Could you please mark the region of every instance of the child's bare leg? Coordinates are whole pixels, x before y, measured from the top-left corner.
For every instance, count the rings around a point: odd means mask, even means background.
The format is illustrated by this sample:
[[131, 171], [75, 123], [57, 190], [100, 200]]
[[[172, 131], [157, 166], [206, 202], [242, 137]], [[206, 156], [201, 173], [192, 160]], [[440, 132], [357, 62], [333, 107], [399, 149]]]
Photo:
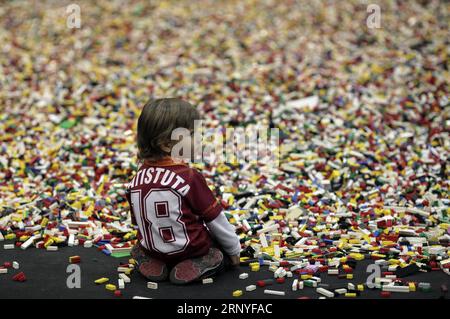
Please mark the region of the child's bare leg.
[[138, 271], [145, 277], [149, 280], [157, 282], [167, 280], [169, 272], [166, 264], [161, 261], [147, 255], [138, 242], [131, 250], [131, 254], [132, 258], [136, 260], [137, 266]]
[[216, 274], [222, 270], [224, 265], [224, 257], [222, 253], [219, 249], [215, 248], [210, 248], [209, 252], [204, 256], [196, 258], [190, 259], [185, 260], [177, 264], [172, 270], [170, 274], [170, 279], [172, 283], [179, 284], [187, 284]]

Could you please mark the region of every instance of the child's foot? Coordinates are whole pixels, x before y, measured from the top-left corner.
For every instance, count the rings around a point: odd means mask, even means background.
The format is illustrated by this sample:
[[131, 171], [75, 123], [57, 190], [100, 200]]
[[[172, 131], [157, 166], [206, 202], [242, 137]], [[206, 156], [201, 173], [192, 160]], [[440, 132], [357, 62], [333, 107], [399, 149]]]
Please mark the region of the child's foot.
[[185, 284], [202, 279], [217, 273], [223, 268], [223, 263], [224, 257], [222, 253], [219, 249], [215, 248], [210, 248], [209, 253], [199, 258], [189, 259], [185, 260], [176, 265], [172, 270], [170, 274], [170, 281], [175, 284]]
[[138, 271], [147, 279], [156, 282], [163, 281], [167, 279], [169, 273], [166, 264], [160, 261], [145, 254], [145, 253], [140, 246], [136, 245], [131, 249], [131, 254], [132, 258], [136, 260]]

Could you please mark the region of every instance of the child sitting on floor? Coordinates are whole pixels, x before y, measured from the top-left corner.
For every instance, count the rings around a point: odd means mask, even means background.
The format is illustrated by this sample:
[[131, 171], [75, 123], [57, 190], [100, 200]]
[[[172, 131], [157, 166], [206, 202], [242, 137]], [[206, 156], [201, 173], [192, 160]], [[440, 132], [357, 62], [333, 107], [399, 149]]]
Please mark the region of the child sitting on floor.
[[138, 241], [131, 253], [137, 263], [138, 271], [150, 281], [162, 281], [167, 279], [176, 284], [185, 284], [215, 275], [227, 265], [238, 265], [241, 245], [233, 227], [228, 221], [222, 210], [221, 206], [209, 188], [203, 176], [195, 169], [191, 168], [183, 162], [170, 156], [175, 142], [171, 138], [173, 129], [184, 128], [193, 131], [194, 121], [200, 119], [199, 114], [195, 108], [188, 103], [176, 98], [150, 100], [144, 107], [138, 121], [137, 140], [139, 152], [138, 157], [144, 162], [129, 184], [127, 190], [127, 199], [131, 208], [132, 223], [138, 227]]

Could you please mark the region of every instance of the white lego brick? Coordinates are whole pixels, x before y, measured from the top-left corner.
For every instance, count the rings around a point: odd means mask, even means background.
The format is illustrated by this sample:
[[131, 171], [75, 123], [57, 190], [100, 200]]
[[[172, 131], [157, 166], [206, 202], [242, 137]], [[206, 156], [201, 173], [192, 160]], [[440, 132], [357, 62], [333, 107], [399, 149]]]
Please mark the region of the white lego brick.
[[285, 294], [285, 292], [283, 291], [279, 291], [267, 289], [265, 289], [264, 292], [264, 294], [276, 295], [280, 296], [284, 296]]
[[311, 279], [317, 282], [317, 283], [321, 283], [321, 278], [313, 276], [314, 277], [309, 278]]
[[318, 288], [317, 287], [316, 292], [328, 298], [332, 298], [336, 295], [334, 293], [326, 289], [322, 288]]
[[130, 283], [131, 281], [131, 280], [127, 275], [123, 273], [119, 273], [119, 278], [123, 280], [125, 284], [126, 283]]
[[41, 238], [41, 236], [39, 235], [36, 235], [32, 236], [27, 240], [20, 246], [22, 250], [26, 250], [28, 248], [33, 244], [34, 240]]
[[298, 288], [298, 289], [302, 290], [304, 287], [304, 282], [303, 281], [299, 281]]
[[83, 245], [85, 249], [86, 248], [91, 248], [93, 246], [93, 242], [91, 241], [85, 241]]
[[75, 236], [74, 234], [70, 234], [69, 237], [68, 241], [68, 245], [69, 247], [73, 247], [75, 243]]
[[339, 274], [339, 270], [337, 269], [329, 269], [328, 271], [328, 275], [337, 275]]
[[408, 293], [410, 292], [409, 286], [400, 286], [388, 285], [384, 285], [382, 288], [383, 291], [395, 292], [399, 292]]
[[126, 273], [130, 271], [130, 268], [126, 267], [119, 267], [118, 266], [117, 271], [121, 273]]
[[152, 289], [158, 289], [158, 283], [152, 282], [147, 282], [147, 288]]
[[281, 254], [280, 248], [279, 245], [274, 245], [274, 255], [276, 258], [280, 258]]
[[298, 279], [295, 279], [292, 284], [292, 291], [297, 291], [298, 287]]
[[239, 279], [247, 279], [249, 277], [248, 273], [242, 273], [239, 275]]
[[246, 291], [252, 291], [256, 290], [256, 285], [250, 285], [246, 287]]
[[341, 289], [336, 289], [335, 292], [336, 294], [343, 295], [346, 293], [347, 293], [347, 289], [343, 288], [339, 288]]
[[263, 233], [259, 234], [259, 236], [260, 242], [263, 248], [267, 248], [268, 246], [267, 240], [265, 234], [266, 233]]

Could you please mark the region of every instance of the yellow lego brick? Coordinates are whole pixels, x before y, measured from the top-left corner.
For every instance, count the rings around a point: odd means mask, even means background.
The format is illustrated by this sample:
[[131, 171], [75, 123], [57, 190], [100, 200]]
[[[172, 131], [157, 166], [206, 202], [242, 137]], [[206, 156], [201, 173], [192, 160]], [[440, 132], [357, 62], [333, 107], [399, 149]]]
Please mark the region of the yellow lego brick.
[[103, 278], [100, 278], [96, 280], [95, 281], [96, 284], [101, 284], [105, 283], [109, 281], [109, 278], [101, 277]]
[[270, 219], [273, 220], [283, 220], [284, 218], [284, 216], [280, 215], [273, 215], [275, 216], [271, 216]]
[[11, 218], [12, 220], [18, 222], [22, 221], [22, 217], [14, 216]]
[[108, 290], [113, 291], [117, 290], [117, 287], [115, 285], [111, 284], [108, 284], [104, 287]]
[[46, 217], [45, 216], [42, 220], [40, 225], [42, 226], [40, 227], [45, 227], [48, 223], [49, 219]]
[[3, 237], [7, 240], [12, 240], [16, 238], [16, 235], [13, 233], [11, 233], [6, 235]]
[[20, 241], [25, 242], [28, 238], [29, 240], [30, 236], [24, 235], [20, 237], [19, 240]]
[[256, 266], [251, 266], [251, 271], [255, 272], [260, 270], [260, 266], [258, 265]]
[[56, 244], [64, 242], [64, 239], [63, 239], [56, 237], [52, 237], [52, 238], [54, 241], [54, 243], [58, 243]]
[[92, 215], [94, 211], [94, 206], [93, 204], [89, 206], [85, 212], [84, 215], [89, 217], [92, 216]]
[[243, 291], [241, 290], [235, 290], [237, 291], [233, 291], [232, 295], [234, 296], [232, 297], [239, 297], [243, 295]]
[[396, 259], [390, 259], [389, 258], [388, 263], [392, 265], [393, 264], [399, 265], [400, 263], [400, 261]]
[[125, 239], [123, 240], [128, 240], [134, 235], [131, 233], [132, 232], [128, 233], [123, 237]]
[[47, 247], [52, 245], [54, 242], [54, 240], [53, 239], [49, 239], [46, 243], [45, 241], [44, 247], [47, 248]]
[[123, 272], [124, 274], [129, 275], [131, 274], [132, 270], [130, 267], [129, 269], [127, 269], [124, 271]]
[[350, 253], [349, 256], [350, 257], [354, 259], [359, 261], [364, 259], [364, 255], [359, 253]]
[[297, 253], [291, 252], [292, 253], [287, 253], [285, 254], [286, 258], [297, 258], [301, 256], [301, 253]]
[[79, 201], [77, 201], [71, 205], [71, 207], [77, 210], [80, 210], [82, 207], [82, 203]]
[[377, 198], [379, 194], [377, 193], [373, 193], [375, 194], [372, 194], [367, 198], [372, 199]]

